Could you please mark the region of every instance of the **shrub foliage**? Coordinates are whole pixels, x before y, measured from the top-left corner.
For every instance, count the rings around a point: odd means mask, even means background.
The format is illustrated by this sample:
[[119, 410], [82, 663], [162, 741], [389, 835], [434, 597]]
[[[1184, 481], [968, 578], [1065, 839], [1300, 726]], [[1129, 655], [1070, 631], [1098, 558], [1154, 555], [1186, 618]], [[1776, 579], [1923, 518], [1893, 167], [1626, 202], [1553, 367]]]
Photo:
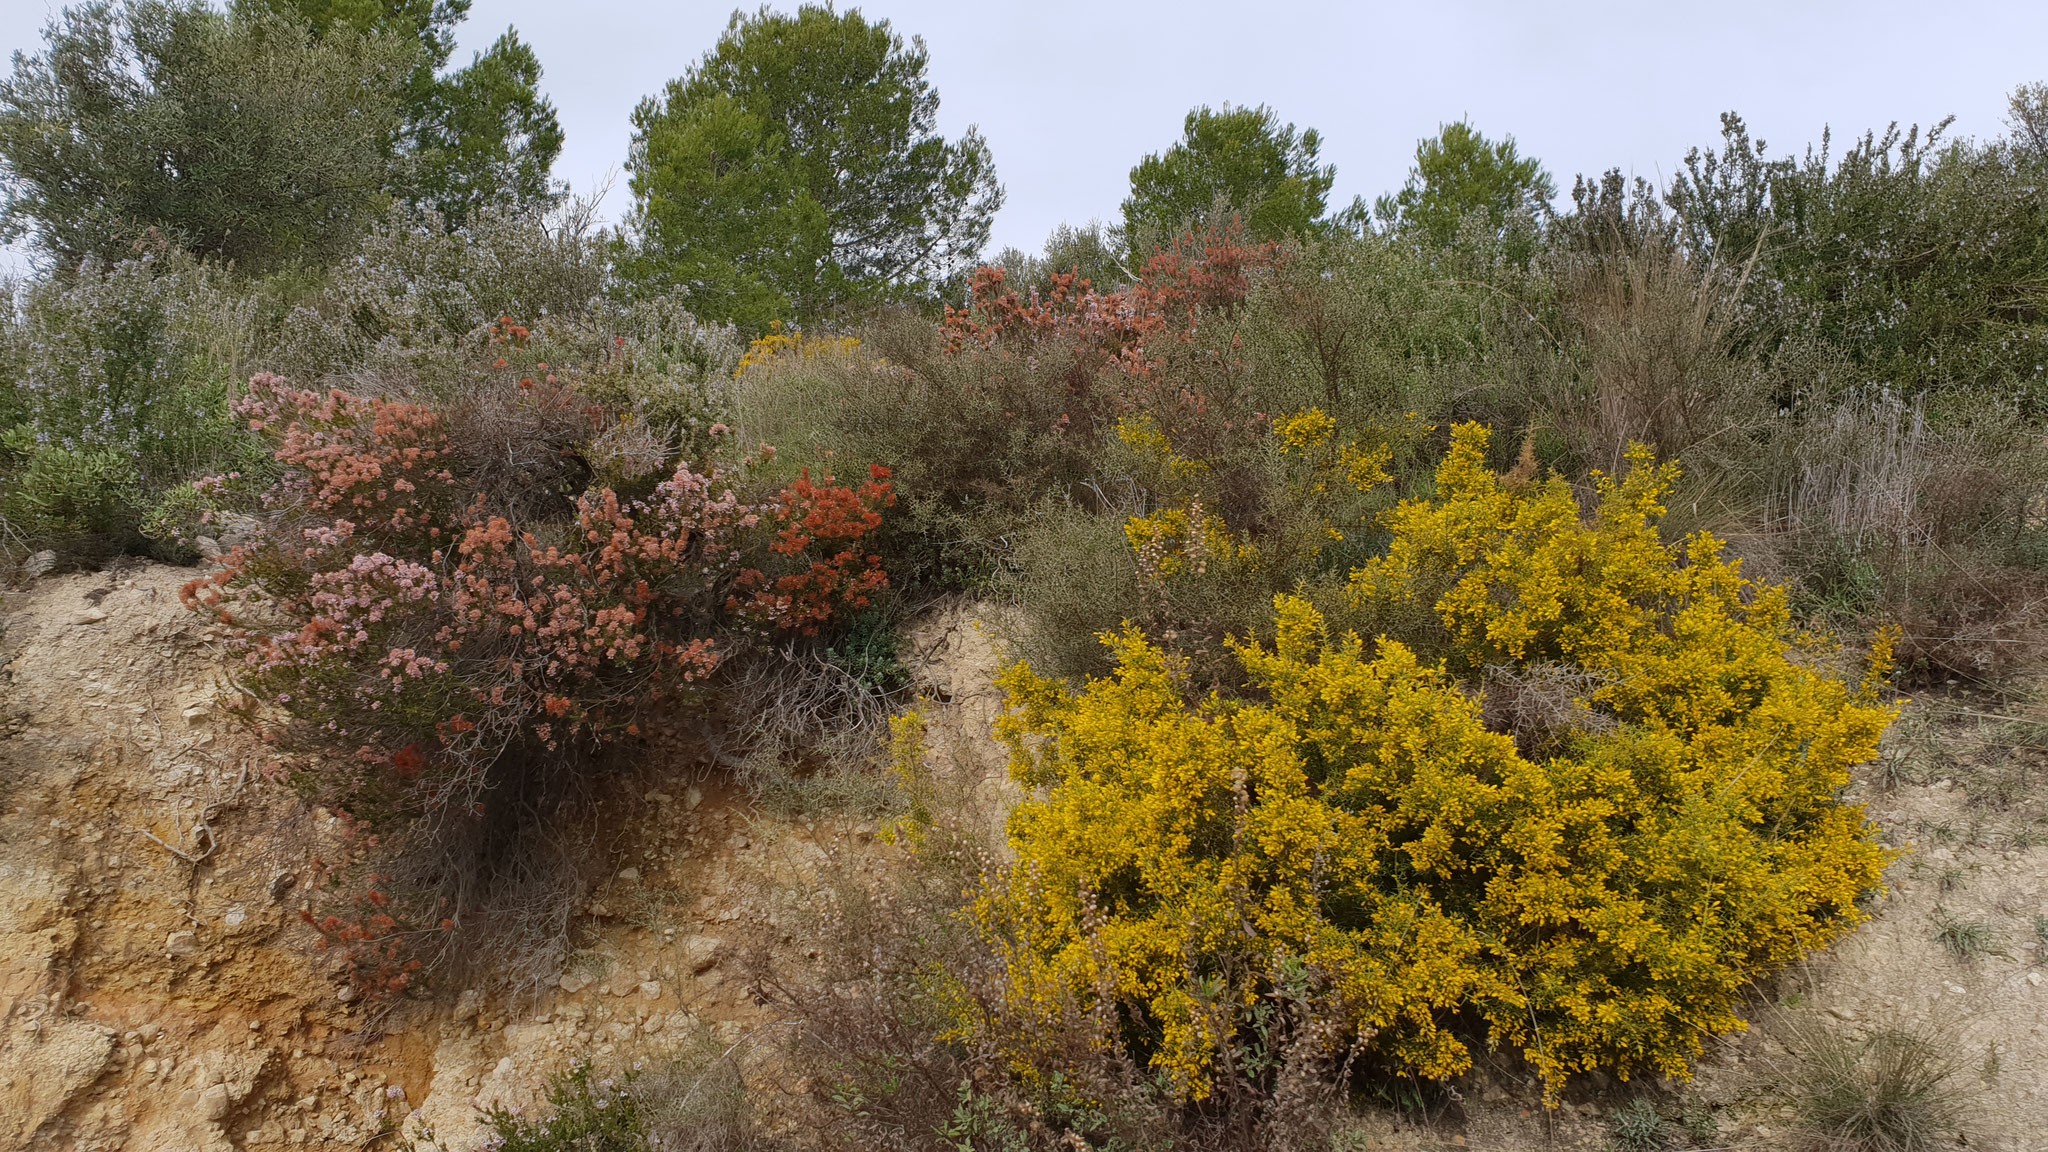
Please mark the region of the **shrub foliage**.
[[[1411, 637], [1336, 635], [1305, 600], [1277, 598], [1274, 645], [1232, 644], [1252, 691], [1189, 702], [1184, 666], [1134, 632], [1109, 637], [1117, 669], [1079, 690], [1016, 666], [1003, 680], [1014, 710], [1002, 724], [1019, 781], [1042, 791], [1010, 823], [1016, 862], [983, 895], [977, 914], [1005, 945], [1012, 997], [1049, 1018], [1074, 1001], [1114, 1004], [1119, 1033], [1186, 1097], [1199, 1099], [1261, 1002], [1280, 986], [1312, 985], [1329, 1046], [1430, 1078], [1466, 1071], [1476, 1042], [1521, 1052], [1555, 1090], [1572, 1071], [1683, 1075], [1707, 1036], [1742, 1027], [1734, 1007], [1744, 985], [1853, 927], [1885, 861], [1857, 807], [1837, 799], [1851, 766], [1870, 759], [1894, 711], [1874, 701], [1875, 679], [1848, 685], [1799, 658], [1783, 591], [1749, 584], [1710, 535], [1662, 544], [1659, 498], [1675, 477], [1639, 452], [1625, 478], [1601, 481], [1596, 510], [1584, 521], [1569, 485], [1498, 477], [1485, 468], [1486, 431], [1459, 427], [1432, 496], [1390, 512], [1391, 550], [1355, 573], [1350, 590], [1364, 612], [1420, 600], [1435, 623]], [[1577, 673], [1580, 691], [1552, 732], [1522, 740], [1488, 726], [1486, 696], [1532, 679], [1485, 681], [1489, 668], [1529, 673], [1548, 667]]]
[[[695, 470], [685, 461], [644, 500], [627, 503], [603, 486], [578, 493], [566, 518], [518, 517], [523, 502], [479, 488], [443, 417], [430, 407], [391, 399], [298, 390], [274, 376], [257, 376], [239, 410], [270, 440], [281, 475], [261, 497], [272, 523], [259, 544], [232, 554], [216, 573], [187, 587], [192, 602], [239, 626], [246, 688], [320, 745], [348, 751], [353, 773], [384, 776], [403, 793], [433, 803], [473, 796], [492, 764], [515, 746], [549, 754], [637, 733], [640, 712], [659, 703], [689, 703], [699, 683], [752, 640], [780, 633], [814, 635], [841, 610], [866, 608], [888, 579], [863, 544], [893, 497], [885, 468], [857, 489], [804, 475], [762, 500], [743, 499], [746, 463]], [[550, 376], [505, 381], [525, 408], [586, 421], [595, 435], [603, 413]]]

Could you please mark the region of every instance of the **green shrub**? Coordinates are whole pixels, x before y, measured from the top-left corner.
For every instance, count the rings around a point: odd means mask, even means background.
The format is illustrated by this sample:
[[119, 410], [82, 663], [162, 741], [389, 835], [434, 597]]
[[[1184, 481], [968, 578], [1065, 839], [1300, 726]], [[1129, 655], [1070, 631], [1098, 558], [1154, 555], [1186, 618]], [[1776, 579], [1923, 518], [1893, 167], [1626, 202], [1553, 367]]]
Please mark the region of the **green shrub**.
[[205, 475], [264, 468], [261, 448], [229, 411], [255, 339], [254, 301], [228, 276], [173, 250], [161, 249], [112, 265], [89, 259], [73, 273], [57, 275], [26, 288], [0, 348], [7, 412], [15, 422], [0, 443], [8, 461], [4, 514], [34, 547], [55, 546], [86, 559], [99, 559], [123, 549], [147, 546], [140, 533], [156, 505], [185, 482]]
[[1613, 1114], [1609, 1121], [1615, 1152], [1657, 1152], [1668, 1147], [1672, 1127], [1648, 1101], [1639, 1098], [1631, 1101]]
[[647, 1122], [637, 1092], [636, 1075], [629, 1073], [621, 1078], [597, 1077], [588, 1060], [578, 1061], [549, 1085], [545, 1116], [530, 1119], [497, 1105], [487, 1111], [485, 1119], [494, 1134], [494, 1152], [646, 1152], [650, 1148]]

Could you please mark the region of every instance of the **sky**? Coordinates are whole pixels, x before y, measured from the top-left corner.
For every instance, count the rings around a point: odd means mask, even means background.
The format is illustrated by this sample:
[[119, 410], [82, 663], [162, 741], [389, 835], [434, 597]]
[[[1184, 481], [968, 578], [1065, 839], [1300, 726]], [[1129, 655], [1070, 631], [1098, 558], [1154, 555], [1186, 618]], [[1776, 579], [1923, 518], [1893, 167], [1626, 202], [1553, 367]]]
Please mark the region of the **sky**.
[[[1692, 147], [1718, 140], [1720, 113], [1739, 110], [1774, 152], [1801, 151], [1831, 125], [1838, 141], [1893, 122], [1925, 124], [1953, 114], [1955, 134], [1989, 138], [2003, 130], [2006, 96], [2017, 84], [2048, 80], [2048, 4], [2038, 0], [1949, 0], [1939, 3], [1720, 0], [1710, 4], [1471, 0], [1431, 3], [1221, 3], [1210, 0], [1033, 0], [1029, 4], [875, 0], [849, 6], [926, 41], [947, 135], [976, 124], [989, 143], [1007, 195], [990, 246], [1036, 249], [1057, 224], [1117, 219], [1132, 164], [1176, 140], [1185, 113], [1196, 104], [1269, 104], [1287, 121], [1322, 132], [1324, 159], [1338, 168], [1332, 207], [1400, 185], [1419, 139], [1462, 117], [1490, 136], [1510, 135], [1549, 168], [1566, 194], [1575, 175], [1615, 168], [1662, 183]], [[724, 29], [733, 7], [728, 3], [607, 0], [475, 0], [455, 58], [463, 62], [511, 25], [537, 50], [568, 141], [555, 173], [582, 194], [613, 184], [602, 209], [614, 219], [630, 204], [624, 169], [633, 106], [696, 61]], [[11, 0], [0, 6], [0, 48], [35, 51], [56, 2]]]

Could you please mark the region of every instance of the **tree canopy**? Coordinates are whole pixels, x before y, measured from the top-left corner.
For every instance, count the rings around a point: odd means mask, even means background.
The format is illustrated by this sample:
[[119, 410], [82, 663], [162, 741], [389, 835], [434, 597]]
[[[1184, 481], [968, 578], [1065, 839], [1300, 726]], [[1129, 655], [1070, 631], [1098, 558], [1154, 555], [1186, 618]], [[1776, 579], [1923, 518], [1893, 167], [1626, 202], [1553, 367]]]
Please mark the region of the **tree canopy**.
[[628, 167], [635, 199], [634, 226], [646, 275], [688, 290], [699, 313], [759, 329], [775, 318], [817, 318], [853, 303], [921, 294], [957, 275], [980, 252], [1002, 197], [987, 145], [973, 127], [951, 142], [935, 128], [940, 97], [926, 79], [927, 52], [921, 39], [903, 40], [887, 23], [808, 4], [791, 16], [772, 12], [736, 13], [717, 45], [663, 92], [638, 106]]
[[15, 56], [13, 75], [0, 84], [0, 169], [6, 176], [5, 226], [10, 235], [28, 234], [64, 268], [94, 254], [117, 259], [152, 232], [203, 256], [261, 271], [291, 262], [325, 263], [351, 250], [366, 222], [395, 201], [435, 210], [454, 227], [485, 203], [541, 201], [550, 195], [548, 173], [563, 139], [552, 108], [536, 91], [541, 69], [533, 52], [509, 31], [465, 68], [441, 76], [466, 0], [384, 3], [248, 0], [221, 12], [195, 0], [100, 1], [68, 9], [49, 26], [42, 53]]
[[1378, 198], [1374, 212], [1386, 225], [1414, 231], [1439, 246], [1451, 244], [1467, 215], [1483, 212], [1490, 226], [1500, 228], [1512, 213], [1545, 213], [1557, 187], [1538, 160], [1521, 155], [1512, 135], [1496, 143], [1462, 120], [1443, 127], [1437, 136], [1418, 142], [1414, 165], [1402, 190]]
[[1237, 214], [1251, 238], [1264, 240], [1308, 233], [1320, 222], [1335, 175], [1334, 166], [1318, 163], [1321, 139], [1315, 128], [1298, 131], [1268, 107], [1234, 107], [1226, 103], [1219, 112], [1203, 105], [1186, 114], [1182, 139], [1163, 152], [1146, 155], [1130, 172], [1131, 192], [1122, 207], [1126, 240], [1134, 252], [1142, 252], [1196, 226], [1218, 209]]
[[395, 143], [399, 164], [394, 189], [404, 202], [437, 212], [450, 226], [458, 226], [480, 207], [497, 202], [532, 204], [551, 200], [550, 171], [565, 141], [553, 105], [538, 92], [542, 70], [536, 53], [510, 28], [465, 67], [444, 73], [455, 47], [455, 29], [468, 15], [471, 0], [249, 0], [304, 19], [318, 37], [341, 31], [414, 41], [420, 48], [404, 90], [404, 123]]
[[5, 220], [11, 234], [28, 233], [64, 267], [95, 253], [118, 258], [151, 230], [200, 254], [259, 268], [298, 258], [324, 260], [348, 249], [377, 205], [389, 174], [389, 143], [402, 118], [401, 91], [414, 59], [410, 45], [353, 31], [311, 40], [302, 23], [274, 12], [242, 7], [225, 14], [188, 0], [142, 0], [121, 6], [101, 2], [68, 9], [48, 27], [46, 50], [34, 56], [15, 55], [13, 75], [0, 84], [0, 161], [7, 177]]

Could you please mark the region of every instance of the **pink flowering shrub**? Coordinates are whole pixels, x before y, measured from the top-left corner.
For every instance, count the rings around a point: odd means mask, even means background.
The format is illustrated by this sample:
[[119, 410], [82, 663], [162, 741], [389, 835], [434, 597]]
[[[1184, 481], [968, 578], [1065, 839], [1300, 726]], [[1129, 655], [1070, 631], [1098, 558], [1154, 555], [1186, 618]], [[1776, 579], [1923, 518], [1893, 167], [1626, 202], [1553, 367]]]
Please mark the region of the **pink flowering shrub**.
[[[589, 771], [607, 746], [639, 737], [651, 713], [670, 723], [708, 705], [722, 668], [776, 644], [822, 642], [846, 615], [868, 607], [889, 585], [871, 541], [895, 495], [885, 467], [855, 487], [807, 474], [779, 489], [753, 479], [771, 448], [735, 462], [679, 463], [642, 499], [623, 499], [607, 486], [587, 487], [561, 515], [473, 469], [447, 418], [431, 407], [388, 398], [298, 389], [275, 376], [257, 375], [236, 412], [271, 444], [277, 476], [257, 497], [258, 541], [229, 552], [214, 573], [185, 586], [185, 602], [229, 625], [253, 719], [271, 740], [307, 753], [298, 780], [307, 794], [371, 824], [426, 820], [446, 839], [457, 822], [487, 825], [491, 805], [549, 806], [540, 778]], [[570, 384], [509, 380], [502, 405], [575, 409]], [[388, 948], [380, 909], [328, 934], [358, 951]], [[382, 955], [372, 967], [387, 973], [398, 958]]]
[[764, 498], [743, 497], [746, 466], [698, 471], [685, 461], [644, 500], [625, 503], [607, 487], [585, 491], [566, 522], [517, 524], [464, 487], [444, 421], [428, 408], [393, 400], [299, 390], [272, 376], [257, 376], [239, 410], [270, 441], [283, 475], [262, 497], [268, 530], [261, 544], [232, 552], [214, 575], [187, 586], [187, 602], [235, 627], [245, 689], [279, 718], [275, 727], [345, 757], [351, 768], [343, 791], [408, 807], [475, 800], [493, 762], [517, 746], [552, 754], [638, 734], [638, 718], [647, 708], [689, 708], [724, 661], [777, 634], [817, 635], [843, 612], [867, 607], [889, 582], [867, 543], [894, 497], [886, 468], [856, 488], [805, 476]]

